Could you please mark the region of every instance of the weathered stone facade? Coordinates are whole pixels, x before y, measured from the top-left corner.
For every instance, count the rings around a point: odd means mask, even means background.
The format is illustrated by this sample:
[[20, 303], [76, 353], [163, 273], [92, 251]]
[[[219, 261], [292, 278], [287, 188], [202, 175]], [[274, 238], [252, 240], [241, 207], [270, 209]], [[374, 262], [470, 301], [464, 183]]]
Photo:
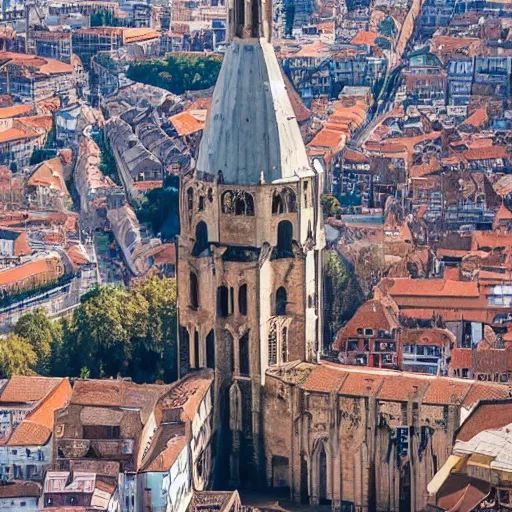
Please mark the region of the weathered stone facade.
[[294, 362], [267, 371], [264, 394], [263, 421], [267, 485], [274, 488], [288, 487], [294, 501], [316, 505], [330, 503], [335, 511], [396, 511], [423, 510], [428, 502], [427, 484], [451, 453], [455, 433], [462, 421], [479, 400], [509, 396], [506, 386], [384, 370], [361, 369], [334, 365], [313, 365], [306, 363]]
[[[235, 11], [230, 34], [237, 35], [226, 53], [201, 143], [196, 170], [182, 178], [180, 189], [181, 232], [178, 247], [178, 300], [180, 331], [180, 362], [182, 374], [196, 368], [210, 367], [215, 369], [215, 423], [219, 426], [219, 449], [226, 450], [225, 459], [217, 455], [219, 467], [230, 465], [230, 483], [258, 485], [256, 468], [261, 468], [261, 390], [267, 368], [293, 360], [316, 361], [321, 343], [321, 262], [324, 239], [320, 205], [323, 171], [310, 166], [294, 112], [272, 46], [263, 37], [266, 20], [241, 26], [243, 19]], [[259, 4], [248, 11], [267, 13]]]

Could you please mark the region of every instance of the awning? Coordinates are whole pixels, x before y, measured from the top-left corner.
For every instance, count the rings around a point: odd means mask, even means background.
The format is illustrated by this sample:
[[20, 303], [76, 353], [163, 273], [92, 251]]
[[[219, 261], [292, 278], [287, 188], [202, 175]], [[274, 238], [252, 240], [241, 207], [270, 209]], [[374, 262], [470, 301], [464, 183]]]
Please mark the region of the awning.
[[473, 478], [463, 474], [451, 474], [450, 476], [442, 486], [437, 494], [437, 501], [436, 506], [448, 512], [470, 512], [478, 506], [489, 494], [491, 490], [491, 484], [485, 481]]
[[428, 485], [427, 489], [430, 495], [435, 495], [439, 490], [444, 483], [448, 478], [453, 470], [463, 461], [463, 457], [454, 455], [450, 455], [445, 463], [434, 476]]

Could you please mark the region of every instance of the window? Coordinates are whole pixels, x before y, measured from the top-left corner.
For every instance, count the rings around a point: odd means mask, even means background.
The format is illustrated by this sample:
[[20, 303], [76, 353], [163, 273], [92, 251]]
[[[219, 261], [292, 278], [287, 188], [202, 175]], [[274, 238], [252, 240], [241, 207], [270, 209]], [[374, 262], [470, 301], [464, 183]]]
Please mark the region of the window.
[[275, 214], [291, 213], [296, 212], [296, 195], [294, 191], [288, 188], [284, 188], [283, 190], [279, 191], [274, 191], [272, 202], [272, 214], [277, 215]]
[[244, 284], [239, 287], [238, 298], [238, 306], [240, 315], [244, 315], [243, 316], [247, 315], [247, 284]]
[[192, 255], [196, 257], [200, 257], [209, 247], [208, 240], [208, 228], [205, 222], [202, 221], [197, 224], [196, 229], [195, 244], [192, 251]]
[[281, 352], [282, 358], [281, 362], [284, 363], [288, 361], [288, 331], [287, 327], [283, 327], [281, 335]]
[[215, 367], [215, 337], [214, 332], [212, 329], [208, 334], [206, 338], [206, 367], [214, 369]]
[[373, 336], [373, 329], [367, 328], [365, 330], [365, 335], [368, 336]]
[[246, 332], [239, 340], [239, 353], [240, 375], [250, 375], [250, 361], [249, 338], [249, 332]]
[[293, 226], [291, 222], [287, 221], [282, 221], [278, 223], [277, 244], [277, 252], [278, 250], [277, 258], [284, 258], [293, 257], [292, 243], [293, 231]]
[[309, 196], [308, 187], [308, 183], [306, 180], [303, 184], [303, 191], [304, 203], [304, 207], [307, 208], [308, 206], [309, 200], [308, 202]]
[[217, 313], [219, 317], [225, 317], [229, 316], [229, 292], [227, 286], [219, 286], [217, 292]]
[[271, 331], [268, 336], [268, 362], [269, 366], [271, 366], [277, 364], [277, 339], [275, 331]]
[[83, 435], [84, 439], [120, 439], [120, 426], [96, 425], [83, 425]]
[[253, 197], [250, 193], [238, 190], [234, 191], [228, 190], [223, 193], [221, 197], [221, 209], [223, 214], [230, 214], [250, 216], [254, 216], [254, 201]]
[[199, 351], [199, 334], [197, 330], [195, 330], [194, 335], [194, 368], [197, 368], [196, 369], [200, 368]]
[[189, 275], [190, 285], [190, 307], [195, 310], [197, 310], [199, 306], [199, 294], [198, 279], [195, 273], [191, 272]]
[[276, 295], [276, 315], [278, 316], [282, 316], [286, 315], [287, 299], [287, 293], [285, 287], [281, 287], [277, 290]]
[[191, 211], [193, 210], [193, 189], [191, 186], [187, 191], [187, 202], [188, 210]]
[[358, 341], [356, 340], [350, 340], [348, 343], [347, 351], [357, 351], [358, 349]]
[[198, 207], [199, 211], [205, 210], [204, 209], [204, 196], [200, 196], [199, 199], [199, 203]]

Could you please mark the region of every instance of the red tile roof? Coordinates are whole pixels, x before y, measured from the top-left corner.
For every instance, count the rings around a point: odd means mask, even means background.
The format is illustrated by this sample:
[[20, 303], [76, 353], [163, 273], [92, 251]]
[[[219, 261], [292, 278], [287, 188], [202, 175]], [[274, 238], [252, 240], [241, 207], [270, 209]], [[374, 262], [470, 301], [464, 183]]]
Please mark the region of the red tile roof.
[[0, 108], [0, 119], [6, 119], [19, 116], [30, 113], [35, 107], [31, 104], [20, 104], [22, 105], [17, 105], [9, 107]]
[[0, 403], [30, 403], [39, 401], [46, 396], [52, 391], [56, 389], [63, 379], [59, 378], [39, 377], [18, 376], [14, 375], [9, 381], [3, 389], [0, 395]]
[[366, 396], [375, 395], [378, 391], [384, 379], [382, 375], [367, 373], [358, 373], [349, 371], [343, 384], [340, 391], [340, 394], [345, 395]]
[[509, 388], [503, 385], [490, 383], [474, 382], [464, 400], [463, 405], [466, 407], [473, 407], [478, 401], [489, 400], [499, 400], [509, 398]]
[[206, 122], [204, 121], [200, 121], [195, 117], [188, 111], [186, 111], [170, 117], [169, 120], [173, 125], [177, 132], [181, 136], [185, 136], [190, 135], [204, 129]]
[[399, 278], [394, 280], [389, 292], [391, 296], [414, 296], [418, 295], [424, 297], [479, 297], [478, 283], [471, 281], [452, 281], [441, 279], [419, 279]]
[[448, 405], [455, 404], [462, 404], [466, 396], [472, 385], [471, 381], [465, 382], [453, 379], [440, 377], [432, 381], [424, 397], [423, 401], [424, 403]]
[[12, 482], [0, 484], [0, 499], [32, 497], [39, 498], [41, 493], [41, 489], [40, 485], [34, 482], [16, 481], [12, 481]]
[[505, 146], [490, 146], [488, 147], [476, 148], [468, 149], [461, 154], [469, 161], [475, 161], [501, 158], [502, 159], [507, 159], [509, 155]]
[[429, 382], [423, 379], [414, 377], [409, 374], [397, 373], [397, 374], [386, 376], [383, 384], [378, 394], [378, 398], [382, 400], [403, 401], [407, 401], [411, 398], [420, 398], [423, 393], [428, 386]]
[[472, 349], [468, 348], [459, 348], [455, 347], [452, 352], [450, 365], [450, 369], [454, 370], [459, 369], [471, 369], [472, 365]]
[[468, 441], [482, 431], [496, 429], [500, 428], [512, 422], [512, 400], [511, 399], [500, 401], [493, 403], [480, 403], [471, 413], [458, 430], [456, 436], [456, 440]]
[[348, 374], [340, 369], [324, 366], [317, 366], [310, 374], [305, 381], [302, 387], [305, 391], [329, 392], [335, 392], [339, 390]]

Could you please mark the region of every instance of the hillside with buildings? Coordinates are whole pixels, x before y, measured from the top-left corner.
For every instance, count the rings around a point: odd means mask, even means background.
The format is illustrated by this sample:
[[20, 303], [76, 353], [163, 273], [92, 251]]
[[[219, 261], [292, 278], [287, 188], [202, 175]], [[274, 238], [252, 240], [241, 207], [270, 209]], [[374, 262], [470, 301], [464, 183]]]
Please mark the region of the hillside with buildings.
[[506, 0], [239, 0], [147, 1], [6, 0], [0, 3], [0, 510], [64, 512], [247, 512], [297, 510], [348, 512], [504, 512], [512, 509], [512, 178], [512, 8]]

